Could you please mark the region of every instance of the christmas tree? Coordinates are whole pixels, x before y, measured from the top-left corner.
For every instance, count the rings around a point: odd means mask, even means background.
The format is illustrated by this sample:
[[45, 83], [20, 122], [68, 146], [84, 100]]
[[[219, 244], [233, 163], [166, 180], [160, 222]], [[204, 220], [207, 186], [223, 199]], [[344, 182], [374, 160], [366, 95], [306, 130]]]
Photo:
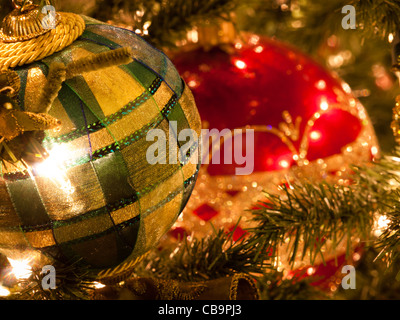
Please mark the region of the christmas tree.
[[[232, 140], [224, 140], [235, 160], [224, 164], [203, 163], [195, 186], [191, 184], [198, 172], [185, 176], [182, 212], [173, 222], [163, 220], [166, 228], [145, 254], [138, 256], [133, 269], [125, 270], [113, 278], [101, 278], [80, 261], [51, 260], [56, 274], [53, 284], [50, 273], [34, 265], [30, 256], [15, 260], [6, 254], [14, 249], [5, 248], [0, 256], [0, 294], [2, 299], [38, 300], [95, 299], [99, 300], [132, 299], [191, 300], [195, 299], [324, 300], [399, 300], [400, 276], [399, 182], [400, 154], [400, 90], [398, 80], [400, 76], [400, 2], [385, 0], [254, 0], [246, 2], [235, 0], [168, 0], [126, 1], [122, 0], [60, 1], [4, 1], [0, 6], [1, 20], [15, 10], [31, 7], [45, 17], [54, 12], [68, 12], [82, 18], [87, 27], [62, 49], [73, 47], [97, 54], [89, 59], [82, 55], [57, 54], [58, 49], [43, 57], [37, 55], [26, 65], [9, 61], [10, 35], [4, 26], [0, 52], [4, 88], [9, 88], [15, 73], [21, 78], [34, 63], [47, 79], [42, 95], [30, 98], [27, 79], [17, 89], [5, 89], [4, 105], [11, 102], [11, 108], [0, 112], [0, 158], [2, 162], [1, 178], [7, 181], [11, 163], [33, 181], [38, 173], [33, 169], [41, 157], [51, 156], [42, 141], [70, 142], [78, 134], [65, 131], [50, 137], [42, 132], [59, 127], [54, 116], [61, 115], [60, 106], [75, 93], [82, 101], [101, 97], [95, 92], [80, 91], [82, 73], [111, 78], [106, 84], [116, 83], [118, 76], [107, 72], [108, 68], [126, 68], [132, 77], [148, 84], [151, 96], [141, 95], [140, 99], [158, 99], [157, 90], [167, 90], [159, 83], [174, 83], [173, 92], [184, 91], [167, 70], [160, 67], [157, 78], [138, 70], [163, 61], [157, 52], [165, 52], [193, 94], [200, 114], [202, 129], [254, 129], [255, 145], [245, 145], [254, 155], [252, 172], [240, 176], [233, 172], [244, 164], [237, 161]], [[96, 21], [101, 21], [100, 30], [109, 26], [126, 29], [144, 39], [155, 51], [139, 45], [138, 53], [127, 50], [113, 52], [123, 41], [96, 30]], [[34, 114], [46, 123], [39, 129], [28, 121], [16, 123], [23, 129], [11, 131], [9, 116], [35, 118], [26, 109], [15, 111], [16, 100], [22, 105], [21, 100], [38, 101]], [[87, 135], [110, 127], [135, 108], [132, 102], [118, 116], [110, 115], [88, 127]], [[164, 102], [169, 108], [164, 115], [169, 120], [180, 119], [172, 107], [180, 102], [187, 118], [194, 117], [180, 96]], [[144, 169], [140, 175], [143, 193], [156, 186], [146, 181], [164, 176], [160, 171], [150, 173], [148, 178]], [[137, 186], [134, 181], [120, 188], [125, 196], [116, 207], [120, 209], [132, 204], [127, 189]], [[107, 157], [106, 150], [99, 147], [87, 162]], [[142, 55], [142, 67], [134, 67], [128, 55]], [[64, 176], [58, 183], [63, 188], [74, 188], [73, 183]], [[54, 210], [66, 210], [58, 192], [53, 198], [61, 203]], [[6, 200], [0, 195], [0, 200], [5, 209], [0, 215], [7, 216]], [[123, 149], [118, 139], [113, 137], [114, 147]], [[188, 121], [187, 128], [197, 127], [196, 120]], [[107, 175], [96, 167], [99, 180]], [[105, 45], [102, 49], [92, 49], [93, 43]], [[131, 80], [120, 75], [120, 85]], [[54, 225], [67, 222], [58, 217]], [[5, 244], [15, 245], [4, 236]], [[12, 229], [2, 229], [5, 236]], [[57, 105], [57, 114], [50, 111]], [[182, 160], [182, 169], [189, 163]], [[62, 14], [56, 22], [62, 24]]]

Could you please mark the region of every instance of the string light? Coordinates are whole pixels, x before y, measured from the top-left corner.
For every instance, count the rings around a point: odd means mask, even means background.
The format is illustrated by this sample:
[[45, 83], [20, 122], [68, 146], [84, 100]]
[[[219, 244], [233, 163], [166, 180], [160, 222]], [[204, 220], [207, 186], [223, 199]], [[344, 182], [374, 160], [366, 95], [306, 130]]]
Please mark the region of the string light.
[[383, 232], [389, 225], [391, 221], [390, 220], [386, 215], [376, 215], [374, 225], [373, 232], [376, 237], [379, 237]]
[[17, 279], [27, 279], [31, 276], [32, 272], [32, 269], [30, 265], [32, 259], [28, 258], [23, 260], [16, 260], [9, 258], [8, 259], [8, 260], [11, 266], [11, 269], [10, 274], [12, 274]]
[[307, 270], [307, 274], [310, 276], [314, 274], [315, 273], [315, 269], [313, 267], [309, 267]]
[[283, 160], [279, 161], [279, 166], [286, 169], [287, 168], [289, 168], [290, 164], [287, 160]]
[[0, 297], [6, 297], [10, 295], [10, 291], [6, 288], [1, 285], [0, 286]]
[[193, 89], [198, 87], [199, 83], [195, 80], [191, 80], [188, 82], [188, 86]]
[[93, 284], [95, 289], [100, 289], [105, 287], [105, 285], [99, 282], [94, 282]]

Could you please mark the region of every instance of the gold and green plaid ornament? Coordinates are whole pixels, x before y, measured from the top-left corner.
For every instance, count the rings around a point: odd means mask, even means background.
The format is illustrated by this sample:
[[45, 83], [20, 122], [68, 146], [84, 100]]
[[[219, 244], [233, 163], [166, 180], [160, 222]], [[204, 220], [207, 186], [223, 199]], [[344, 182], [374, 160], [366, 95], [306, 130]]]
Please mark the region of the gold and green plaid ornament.
[[[29, 1], [13, 1], [16, 9], [4, 19], [0, 35], [0, 252], [13, 260], [28, 259], [35, 265], [51, 265], [55, 260], [88, 268], [98, 280], [119, 279], [130, 273], [135, 265], [159, 240], [171, 227], [188, 201], [197, 176], [199, 161], [198, 142], [195, 138], [189, 151], [174, 164], [149, 164], [145, 153], [154, 142], [145, 138], [151, 129], [160, 129], [168, 137], [177, 137], [178, 131], [170, 135], [171, 121], [177, 122], [177, 130], [190, 129], [200, 137], [201, 122], [192, 94], [168, 58], [133, 32], [106, 24], [87, 17], [69, 13], [55, 12], [53, 28], [45, 28], [41, 21], [45, 17], [40, 8]], [[162, 152], [168, 153], [170, 146], [178, 155], [182, 143], [170, 139]]]

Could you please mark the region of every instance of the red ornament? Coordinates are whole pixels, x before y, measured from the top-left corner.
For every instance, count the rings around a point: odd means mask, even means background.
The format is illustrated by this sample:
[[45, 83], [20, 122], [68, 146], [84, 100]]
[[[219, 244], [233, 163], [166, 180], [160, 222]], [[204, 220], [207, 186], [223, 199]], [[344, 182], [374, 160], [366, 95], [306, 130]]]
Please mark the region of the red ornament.
[[[215, 47], [208, 51], [201, 48], [176, 54], [173, 60], [175, 65], [192, 91], [202, 119], [203, 128], [220, 130], [254, 129], [254, 147], [246, 143], [245, 131], [227, 139], [220, 146], [220, 163], [203, 164], [196, 187], [188, 204], [175, 227], [185, 228], [187, 234], [203, 237], [213, 232], [211, 224], [216, 228], [223, 227], [230, 231], [241, 216], [240, 229], [248, 228], [251, 214], [245, 210], [253, 208], [257, 201], [263, 198], [262, 191], [278, 192], [278, 185], [290, 183], [291, 178], [313, 177], [319, 179], [336, 179], [337, 183], [349, 184], [349, 164], [359, 164], [369, 161], [378, 154], [379, 150], [373, 127], [363, 106], [352, 94], [349, 86], [308, 56], [283, 43], [253, 35], [244, 43], [238, 43], [229, 48]], [[235, 158], [235, 149], [242, 145], [242, 155], [250, 161], [254, 153], [253, 172], [247, 175], [237, 175], [236, 169], [247, 166]], [[234, 142], [237, 136], [242, 134], [242, 143], [235, 146]], [[227, 154], [233, 159], [232, 164], [228, 162]]]

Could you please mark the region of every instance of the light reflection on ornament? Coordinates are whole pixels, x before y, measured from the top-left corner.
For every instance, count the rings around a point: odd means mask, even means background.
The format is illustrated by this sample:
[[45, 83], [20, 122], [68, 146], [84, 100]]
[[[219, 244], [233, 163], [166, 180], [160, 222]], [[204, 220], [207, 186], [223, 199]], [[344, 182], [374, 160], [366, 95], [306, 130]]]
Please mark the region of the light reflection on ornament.
[[238, 41], [235, 45], [235, 48], [239, 50], [243, 47], [243, 44], [239, 42]]
[[235, 60], [234, 63], [237, 68], [241, 70], [243, 70], [247, 68], [247, 64], [244, 61], [240, 60]]
[[343, 83], [342, 86], [343, 89], [346, 93], [351, 94], [352, 91], [351, 88], [348, 83]]
[[264, 47], [262, 46], [258, 46], [253, 50], [257, 53], [262, 53], [264, 51]]
[[321, 100], [320, 105], [320, 109], [324, 111], [328, 110], [329, 106], [329, 105], [325, 97], [324, 96]]
[[320, 80], [315, 84], [317, 85], [315, 85], [317, 89], [321, 90], [325, 90], [326, 88], [326, 82], [324, 80]]
[[320, 132], [316, 130], [315, 130], [311, 132], [310, 135], [310, 139], [314, 141], [316, 141], [320, 140], [322, 136], [321, 132]]
[[257, 35], [252, 35], [250, 38], [249, 43], [253, 45], [257, 45], [260, 40], [260, 37]]
[[48, 150], [49, 156], [47, 159], [42, 162], [35, 165], [34, 169], [36, 173], [40, 176], [47, 177], [51, 179], [56, 185], [68, 195], [72, 195], [75, 191], [75, 189], [72, 185], [66, 174], [64, 167], [70, 153], [61, 145], [57, 145], [49, 151]]

